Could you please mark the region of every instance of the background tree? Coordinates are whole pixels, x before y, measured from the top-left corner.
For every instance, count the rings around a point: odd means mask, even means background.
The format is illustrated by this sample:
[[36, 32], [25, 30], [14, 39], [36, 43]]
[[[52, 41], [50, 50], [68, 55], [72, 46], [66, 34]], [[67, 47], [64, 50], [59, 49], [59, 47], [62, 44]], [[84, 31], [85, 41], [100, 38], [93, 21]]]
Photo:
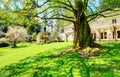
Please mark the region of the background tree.
[[28, 36], [27, 32], [23, 27], [17, 26], [15, 27], [9, 27], [7, 34], [6, 32], [6, 37], [7, 37], [9, 42], [11, 43], [13, 48], [17, 47], [16, 44], [22, 42], [26, 41]]
[[2, 25], [2, 27], [10, 26], [10, 25], [14, 26], [18, 25], [23, 27], [27, 29], [29, 34], [35, 33], [33, 32], [39, 33], [39, 23], [40, 23], [38, 19], [34, 17], [33, 19], [31, 16], [34, 12], [35, 15], [37, 12], [37, 10], [36, 9], [32, 10], [29, 10], [35, 6], [32, 6], [31, 3], [33, 3], [29, 0], [24, 0], [26, 1], [22, 0], [23, 1], [19, 0], [8, 0], [6, 1], [2, 0], [0, 1], [2, 8], [1, 6], [0, 13], [0, 18], [1, 22], [0, 20], [0, 25]]

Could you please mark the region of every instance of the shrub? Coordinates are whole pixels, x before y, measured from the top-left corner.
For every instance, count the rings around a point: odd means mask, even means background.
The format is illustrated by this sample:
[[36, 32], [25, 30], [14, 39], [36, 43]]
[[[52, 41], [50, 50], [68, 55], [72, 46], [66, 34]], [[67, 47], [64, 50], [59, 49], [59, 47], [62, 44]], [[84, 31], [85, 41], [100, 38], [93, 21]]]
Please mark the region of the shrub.
[[7, 39], [5, 38], [0, 38], [0, 47], [5, 47], [9, 46], [9, 43]]
[[28, 42], [32, 42], [32, 35], [28, 35], [26, 42], [27, 41]]
[[49, 37], [50, 42], [57, 42], [58, 40], [58, 38], [56, 37]]
[[28, 36], [26, 29], [23, 29], [25, 28], [18, 26], [14, 26], [16, 27], [9, 27], [7, 33], [6, 32], [6, 37], [7, 37], [9, 42], [11, 43], [13, 48], [18, 46], [16, 46], [17, 43], [26, 41]]
[[48, 43], [46, 42], [50, 39], [49, 38], [45, 31], [41, 31], [43, 32], [38, 33], [37, 38], [37, 42], [38, 44], [43, 43]]
[[36, 37], [37, 35], [38, 34], [34, 33], [32, 35], [32, 40], [33, 42], [36, 41]]

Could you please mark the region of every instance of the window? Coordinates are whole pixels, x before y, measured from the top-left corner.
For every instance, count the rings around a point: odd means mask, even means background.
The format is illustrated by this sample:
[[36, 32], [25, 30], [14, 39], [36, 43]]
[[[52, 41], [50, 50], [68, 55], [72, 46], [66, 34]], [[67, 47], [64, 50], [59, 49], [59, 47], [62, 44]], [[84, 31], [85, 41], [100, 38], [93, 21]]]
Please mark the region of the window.
[[118, 23], [117, 22], [117, 20], [116, 19], [112, 19], [112, 24]]
[[92, 33], [93, 40], [95, 41], [96, 39], [96, 33]]
[[104, 32], [104, 39], [107, 39], [107, 32]]
[[103, 33], [101, 33], [101, 39], [103, 39]]
[[120, 38], [120, 31], [117, 31], [117, 38]]

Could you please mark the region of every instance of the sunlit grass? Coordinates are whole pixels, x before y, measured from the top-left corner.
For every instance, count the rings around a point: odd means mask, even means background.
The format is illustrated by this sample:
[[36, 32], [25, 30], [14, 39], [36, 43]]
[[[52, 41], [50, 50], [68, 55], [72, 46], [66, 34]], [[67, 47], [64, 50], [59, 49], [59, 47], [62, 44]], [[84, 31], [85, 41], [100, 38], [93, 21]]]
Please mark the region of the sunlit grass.
[[0, 48], [0, 68], [5, 66], [6, 65], [10, 65], [8, 64], [13, 63], [20, 62], [18, 61], [27, 57], [34, 56], [39, 53], [42, 53], [47, 54], [53, 52], [51, 53], [58, 52], [65, 49], [70, 47], [72, 43], [68, 42], [70, 43], [61, 42], [59, 43], [53, 43], [41, 45], [34, 44], [28, 43], [23, 44], [19, 44], [17, 48], [6, 47]]

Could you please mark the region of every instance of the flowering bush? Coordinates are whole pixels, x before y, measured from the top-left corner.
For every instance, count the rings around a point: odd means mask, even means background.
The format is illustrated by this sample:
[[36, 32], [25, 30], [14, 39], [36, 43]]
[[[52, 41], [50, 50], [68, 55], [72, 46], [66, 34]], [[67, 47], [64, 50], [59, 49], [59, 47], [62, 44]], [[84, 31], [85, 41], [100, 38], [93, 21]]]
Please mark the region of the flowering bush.
[[9, 27], [7, 33], [6, 32], [6, 37], [7, 37], [9, 42], [11, 43], [13, 48], [18, 46], [16, 46], [17, 43], [26, 41], [28, 36], [27, 30], [22, 27], [18, 26], [14, 26], [16, 27]]

